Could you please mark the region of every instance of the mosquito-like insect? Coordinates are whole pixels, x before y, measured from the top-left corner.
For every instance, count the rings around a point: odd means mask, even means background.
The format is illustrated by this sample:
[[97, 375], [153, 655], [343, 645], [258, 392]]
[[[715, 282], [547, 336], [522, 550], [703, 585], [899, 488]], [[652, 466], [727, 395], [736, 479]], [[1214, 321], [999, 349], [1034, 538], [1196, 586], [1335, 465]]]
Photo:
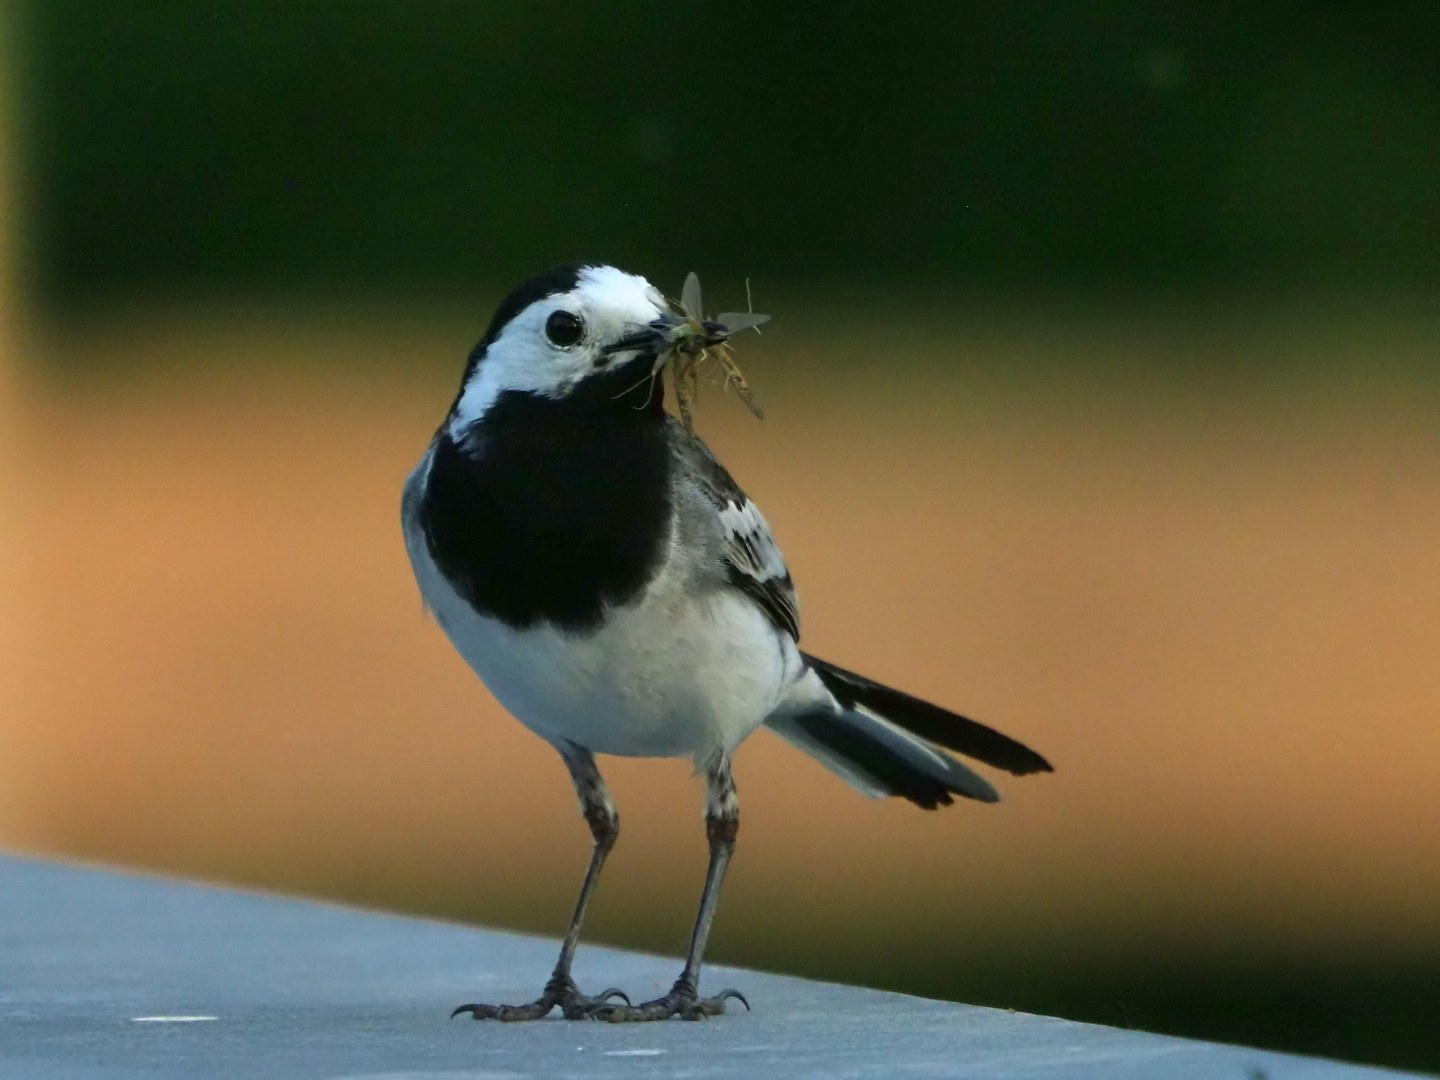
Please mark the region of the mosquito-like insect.
[[729, 339], [742, 330], [755, 329], [769, 320], [770, 316], [749, 311], [742, 313], [722, 313], [713, 320], [707, 320], [703, 314], [701, 287], [697, 275], [692, 271], [686, 278], [679, 303], [683, 317], [669, 328], [669, 342], [662, 360], [670, 365], [680, 418], [688, 433], [693, 437], [693, 404], [698, 394], [700, 363], [710, 358], [719, 363], [725, 374], [725, 385], [732, 388], [757, 418], [763, 418], [763, 414], [736, 363], [729, 346]]

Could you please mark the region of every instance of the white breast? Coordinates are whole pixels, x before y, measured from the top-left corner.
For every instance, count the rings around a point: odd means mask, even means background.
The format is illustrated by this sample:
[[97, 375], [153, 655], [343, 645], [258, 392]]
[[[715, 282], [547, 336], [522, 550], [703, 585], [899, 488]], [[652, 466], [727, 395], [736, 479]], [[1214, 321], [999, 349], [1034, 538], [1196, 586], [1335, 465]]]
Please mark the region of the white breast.
[[503, 706], [530, 729], [550, 741], [565, 739], [596, 752], [629, 756], [690, 756], [702, 761], [717, 751], [729, 752], [767, 718], [803, 669], [797, 647], [744, 595], [719, 583], [701, 586], [682, 544], [672, 541], [660, 573], [636, 599], [612, 611], [600, 630], [575, 634], [543, 623], [520, 631], [476, 613], [450, 585], [432, 559], [418, 522], [418, 489], [428, 458], [407, 483], [404, 521], [407, 550], [423, 596], [453, 644]]

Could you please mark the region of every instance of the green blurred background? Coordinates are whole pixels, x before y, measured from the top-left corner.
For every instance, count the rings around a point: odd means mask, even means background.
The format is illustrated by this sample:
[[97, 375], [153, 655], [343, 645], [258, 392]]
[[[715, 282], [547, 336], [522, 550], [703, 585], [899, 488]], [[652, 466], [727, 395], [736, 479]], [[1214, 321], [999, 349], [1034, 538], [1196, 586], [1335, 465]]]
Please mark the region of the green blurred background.
[[183, 3], [47, 0], [27, 8], [37, 280], [43, 295], [66, 299], [147, 290], [506, 285], [554, 259], [602, 257], [669, 282], [697, 264], [712, 277], [747, 275], [885, 286], [1121, 287], [1231, 283], [1434, 281], [1440, 249], [1440, 11], [1434, 4], [1033, 2], [891, 5], [483, 3], [332, 0]]
[[[60, 400], [98, 367], [115, 393], [152, 393], [176, 413], [193, 406], [176, 372], [241, 367], [285, 340], [366, 341], [351, 351], [431, 388], [436, 411], [498, 292], [535, 269], [566, 258], [613, 261], [673, 290], [688, 269], [729, 289], [748, 275], [796, 364], [770, 383], [795, 414], [806, 396], [785, 387], [871, 362], [835, 343], [864, 339], [878, 351], [922, 323], [932, 344], [952, 332], [992, 357], [979, 393], [1052, 409], [1083, 428], [1091, 393], [1134, 405], [1127, 422], [1193, 425], [1240, 385], [1272, 404], [1314, 391], [1312, 358], [1334, 376], [1325, 400], [1385, 393], [1414, 407], [1408, 453], [1432, 454], [1437, 389], [1434, 287], [1440, 282], [1440, 8], [1433, 4], [1047, 2], [874, 5], [484, 2], [36, 0], [10, 8], [17, 236], [32, 385]], [[1017, 955], [935, 943], [952, 928], [941, 900], [919, 914], [901, 904], [890, 926], [873, 896], [824, 934], [786, 934], [743, 894], [717, 932], [715, 958], [1071, 1017], [1440, 1071], [1440, 970], [1436, 922], [1377, 946], [1298, 950], [1160, 934], [1134, 943], [1114, 924], [1088, 949], [1063, 945], [1063, 918]], [[533, 911], [519, 868], [512, 900], [402, 882], [383, 856], [313, 878], [295, 867], [32, 825], [10, 829], [17, 843], [554, 932], [584, 855], [534, 873], [565, 895]], [[597, 938], [674, 950], [691, 898], [663, 892], [677, 912], [657, 931], [641, 913], [598, 911]], [[885, 375], [919, 394], [957, 374], [961, 361], [942, 347], [884, 352]], [[315, 363], [343, 387], [343, 347], [329, 343]], [[1421, 747], [1435, 726], [1434, 693], [1415, 706]], [[1414, 625], [1373, 648], [1416, 647]], [[240, 347], [225, 328], [273, 327]], [[1425, 845], [1402, 858], [1433, 868], [1440, 853]], [[1380, 432], [1398, 415], [1377, 408], [1365, 420]], [[907, 404], [889, 414], [897, 431], [913, 418]], [[54, 429], [27, 428], [44, 448]]]

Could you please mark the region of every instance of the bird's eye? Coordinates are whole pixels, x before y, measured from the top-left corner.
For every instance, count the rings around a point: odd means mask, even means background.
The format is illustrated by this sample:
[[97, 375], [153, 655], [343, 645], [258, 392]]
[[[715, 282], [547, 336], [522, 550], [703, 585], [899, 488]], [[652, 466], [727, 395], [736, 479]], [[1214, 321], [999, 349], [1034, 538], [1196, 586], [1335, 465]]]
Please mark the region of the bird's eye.
[[557, 310], [551, 314], [547, 320], [545, 328], [546, 335], [550, 342], [559, 347], [567, 347], [575, 344], [583, 335], [584, 325], [581, 319], [573, 313], [562, 310]]

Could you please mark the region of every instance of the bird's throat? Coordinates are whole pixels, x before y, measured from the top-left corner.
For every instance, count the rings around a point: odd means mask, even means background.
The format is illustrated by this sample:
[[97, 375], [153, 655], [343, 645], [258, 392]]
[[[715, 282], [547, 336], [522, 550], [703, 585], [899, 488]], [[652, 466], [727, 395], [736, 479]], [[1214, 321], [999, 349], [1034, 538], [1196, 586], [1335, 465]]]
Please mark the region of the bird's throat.
[[658, 379], [652, 389], [647, 375], [638, 408], [618, 396], [605, 409], [591, 398], [543, 399], [524, 394], [503, 394], [462, 447], [441, 429], [432, 457], [421, 516], [432, 556], [449, 581], [477, 610], [518, 628], [545, 621], [579, 632], [597, 626], [606, 608], [625, 603], [639, 592], [662, 555], [670, 513], [670, 456]]

